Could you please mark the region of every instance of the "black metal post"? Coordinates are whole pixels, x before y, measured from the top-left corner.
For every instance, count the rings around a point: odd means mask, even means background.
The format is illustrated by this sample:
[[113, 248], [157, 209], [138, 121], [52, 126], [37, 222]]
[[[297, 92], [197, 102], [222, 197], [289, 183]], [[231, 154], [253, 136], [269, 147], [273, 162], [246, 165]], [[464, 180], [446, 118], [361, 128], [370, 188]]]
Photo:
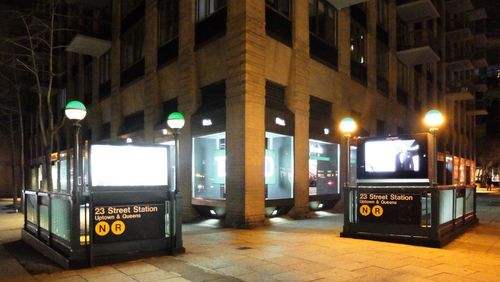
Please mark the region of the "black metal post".
[[179, 170], [180, 166], [179, 159], [179, 141], [180, 129], [173, 129], [174, 140], [175, 146], [175, 174], [174, 187], [169, 190], [171, 204], [170, 213], [169, 227], [169, 231], [171, 238], [171, 254], [181, 253], [185, 251], [184, 250], [182, 240], [182, 212], [178, 203], [178, 199], [180, 199], [178, 194], [179, 186]]
[[80, 187], [79, 183], [80, 171], [80, 163], [79, 134], [81, 126], [79, 122], [75, 121], [73, 125], [75, 130], [74, 140], [73, 161], [73, 176], [72, 199], [72, 209], [71, 224], [72, 228], [71, 233], [71, 244], [74, 253], [80, 244]]
[[432, 170], [433, 170], [431, 182], [433, 185], [437, 185], [437, 167], [438, 169], [437, 162], [437, 139], [436, 137], [437, 131], [438, 130], [433, 128], [429, 130], [432, 136]]

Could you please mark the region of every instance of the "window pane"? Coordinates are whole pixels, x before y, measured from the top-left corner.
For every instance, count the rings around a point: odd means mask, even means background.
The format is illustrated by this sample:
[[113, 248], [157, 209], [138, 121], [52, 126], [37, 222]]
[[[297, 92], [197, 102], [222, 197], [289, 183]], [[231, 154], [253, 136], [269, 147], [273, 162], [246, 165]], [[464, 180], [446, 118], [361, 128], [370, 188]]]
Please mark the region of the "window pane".
[[309, 140], [309, 195], [317, 195], [334, 194], [339, 193], [339, 175], [338, 170], [339, 158], [339, 145], [331, 143], [324, 142], [313, 140]]
[[265, 170], [266, 199], [284, 199], [293, 198], [293, 183], [294, 179], [293, 174], [293, 137], [266, 132]]
[[213, 134], [193, 138], [193, 198], [214, 199], [225, 199], [226, 189], [225, 187], [226, 171], [225, 132]]

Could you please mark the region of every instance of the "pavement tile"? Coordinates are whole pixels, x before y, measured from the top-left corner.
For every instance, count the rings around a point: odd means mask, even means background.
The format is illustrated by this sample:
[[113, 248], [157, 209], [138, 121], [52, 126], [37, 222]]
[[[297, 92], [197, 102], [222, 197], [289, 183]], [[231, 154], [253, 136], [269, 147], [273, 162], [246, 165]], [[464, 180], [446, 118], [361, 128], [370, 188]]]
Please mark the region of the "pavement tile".
[[351, 271], [368, 267], [370, 265], [366, 263], [345, 261], [332, 261], [330, 262], [326, 262], [325, 264], [330, 266], [333, 267]]
[[453, 282], [459, 282], [478, 281], [472, 277], [466, 277], [458, 276], [453, 274], [447, 273], [442, 273], [438, 274], [427, 278], [433, 281], [448, 282], [452, 281]]
[[83, 279], [83, 277], [80, 277], [80, 276], [77, 271], [71, 270], [66, 270], [68, 271], [63, 271], [51, 273], [50, 274], [48, 273], [39, 274], [34, 276], [37, 280], [44, 281], [53, 281], [59, 279], [63, 279], [74, 276], [78, 276]]
[[299, 258], [288, 256], [279, 256], [281, 257], [276, 257], [271, 259], [267, 259], [265, 260], [282, 266], [286, 266], [288, 267], [295, 264], [299, 264], [303, 262], [303, 260]]
[[176, 278], [171, 278], [164, 281], [173, 282], [189, 282], [192, 280], [188, 280], [181, 277], [174, 277]]
[[323, 277], [321, 277], [315, 274], [309, 274], [298, 271], [287, 271], [289, 272], [285, 272], [278, 274], [272, 276], [272, 279], [275, 279], [279, 281], [291, 281], [289, 282], [296, 281], [313, 281]]
[[434, 266], [430, 267], [430, 269], [445, 273], [453, 274], [459, 276], [466, 276], [477, 272], [476, 270], [466, 267], [460, 267], [454, 266], [447, 264], [441, 264]]
[[270, 276], [275, 274], [282, 273], [288, 271], [287, 269], [277, 264], [272, 263], [268, 263], [266, 264], [253, 266], [249, 267], [251, 270], [257, 273]]
[[229, 267], [225, 267], [217, 269], [217, 272], [222, 274], [225, 275], [237, 277], [240, 275], [248, 274], [249, 273], [253, 272], [250, 268], [246, 267], [234, 266], [227, 266]]
[[121, 272], [114, 268], [110, 266], [99, 266], [97, 267], [89, 268], [85, 269], [77, 270], [77, 273], [81, 276], [86, 279], [89, 279], [93, 277], [98, 276], [113, 274], [120, 274]]
[[130, 276], [134, 279], [141, 282], [159, 281], [163, 281], [171, 278], [175, 278], [180, 277], [180, 275], [176, 273], [171, 272], [167, 272], [163, 270], [160, 269], [155, 271], [143, 273], [138, 273]]
[[409, 274], [421, 277], [427, 277], [439, 274], [441, 271], [432, 270], [428, 268], [420, 266], [412, 265], [408, 265], [399, 268], [393, 269], [395, 270], [402, 273]]
[[335, 279], [339, 281], [345, 281], [361, 277], [364, 275], [356, 272], [338, 268], [332, 268], [332, 269], [316, 273], [314, 274], [322, 278], [327, 279]]
[[159, 270], [158, 268], [154, 266], [143, 261], [132, 261], [134, 262], [130, 262], [118, 264], [113, 265], [113, 267], [124, 273], [128, 275], [131, 275], [141, 273], [151, 272]]
[[108, 274], [95, 276], [87, 277], [85, 279], [90, 282], [104, 282], [102, 281], [109, 282], [121, 282], [136, 281], [132, 278], [123, 273], [116, 273], [114, 274]]
[[266, 274], [257, 272], [251, 272], [253, 273], [249, 273], [239, 276], [238, 278], [244, 281], [253, 282], [266, 282], [279, 281], [275, 279], [270, 275]]
[[493, 273], [479, 272], [470, 275], [466, 277], [468, 278], [475, 279], [479, 281], [485, 281], [492, 282], [496, 282], [500, 280], [500, 276], [498, 273]]
[[293, 269], [303, 272], [308, 273], [316, 273], [329, 270], [333, 268], [332, 267], [321, 263], [305, 261], [299, 264], [291, 265], [290, 268]]
[[87, 280], [82, 277], [78, 275], [74, 275], [63, 277], [53, 277], [49, 275], [48, 275], [44, 277], [36, 276], [36, 280], [39, 281], [51, 281], [72, 282], [86, 282]]
[[358, 276], [357, 281], [385, 281], [395, 276], [397, 276], [403, 274], [395, 270], [391, 270], [378, 267], [374, 266], [370, 266], [362, 269], [359, 269], [352, 272], [355, 272]]
[[387, 269], [393, 269], [405, 266], [409, 264], [406, 260], [402, 259], [376, 259], [369, 261], [363, 263], [367, 264], [371, 264], [370, 265], [379, 267]]
[[427, 279], [420, 276], [417, 276], [409, 274], [399, 274], [401, 275], [397, 275], [387, 278], [387, 281], [402, 282], [431, 282], [432, 280]]

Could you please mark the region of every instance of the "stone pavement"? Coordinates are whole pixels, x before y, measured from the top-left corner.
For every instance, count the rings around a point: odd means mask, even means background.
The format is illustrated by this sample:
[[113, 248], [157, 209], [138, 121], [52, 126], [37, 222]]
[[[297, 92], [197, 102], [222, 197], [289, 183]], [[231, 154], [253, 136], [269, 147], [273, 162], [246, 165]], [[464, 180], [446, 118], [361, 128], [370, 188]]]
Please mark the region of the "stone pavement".
[[36, 263], [35, 257], [13, 259], [18, 249], [11, 246], [19, 239], [19, 230], [22, 224], [22, 215], [0, 213], [0, 281], [205, 281], [413, 281], [500, 281], [500, 191], [496, 190], [488, 193], [480, 193], [478, 199], [478, 215], [480, 224], [441, 249], [338, 237], [342, 226], [343, 215], [317, 211], [315, 218], [302, 220], [279, 218], [270, 219], [270, 226], [249, 230], [219, 228], [218, 220], [210, 219], [194, 224], [184, 224], [184, 244], [187, 253], [175, 257], [167, 256], [149, 258], [130, 262], [77, 270], [63, 271], [47, 262]]

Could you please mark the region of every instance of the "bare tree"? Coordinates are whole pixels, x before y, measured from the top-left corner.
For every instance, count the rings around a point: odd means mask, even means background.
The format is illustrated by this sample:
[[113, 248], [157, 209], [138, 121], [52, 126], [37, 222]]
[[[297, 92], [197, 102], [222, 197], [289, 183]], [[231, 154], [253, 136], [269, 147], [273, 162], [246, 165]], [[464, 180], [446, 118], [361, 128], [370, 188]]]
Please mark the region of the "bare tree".
[[[10, 15], [2, 15], [2, 18], [10, 20], [9, 26], [18, 26], [17, 31], [0, 39], [2, 55], [12, 58], [11, 67], [27, 74], [31, 78], [22, 82], [30, 81], [35, 94], [36, 106], [35, 114], [43, 156], [42, 174], [44, 180], [43, 184], [46, 189], [52, 189], [51, 158], [57, 133], [64, 123], [64, 116], [60, 118], [53, 110], [53, 104], [56, 96], [53, 90], [54, 82], [56, 78], [56, 55], [64, 46], [56, 45], [55, 36], [61, 29], [56, 19], [57, 15], [58, 0], [41, 1], [37, 7], [29, 12], [17, 11], [9, 11]], [[12, 85], [17, 85], [15, 80]], [[20, 93], [16, 89], [16, 95]]]

